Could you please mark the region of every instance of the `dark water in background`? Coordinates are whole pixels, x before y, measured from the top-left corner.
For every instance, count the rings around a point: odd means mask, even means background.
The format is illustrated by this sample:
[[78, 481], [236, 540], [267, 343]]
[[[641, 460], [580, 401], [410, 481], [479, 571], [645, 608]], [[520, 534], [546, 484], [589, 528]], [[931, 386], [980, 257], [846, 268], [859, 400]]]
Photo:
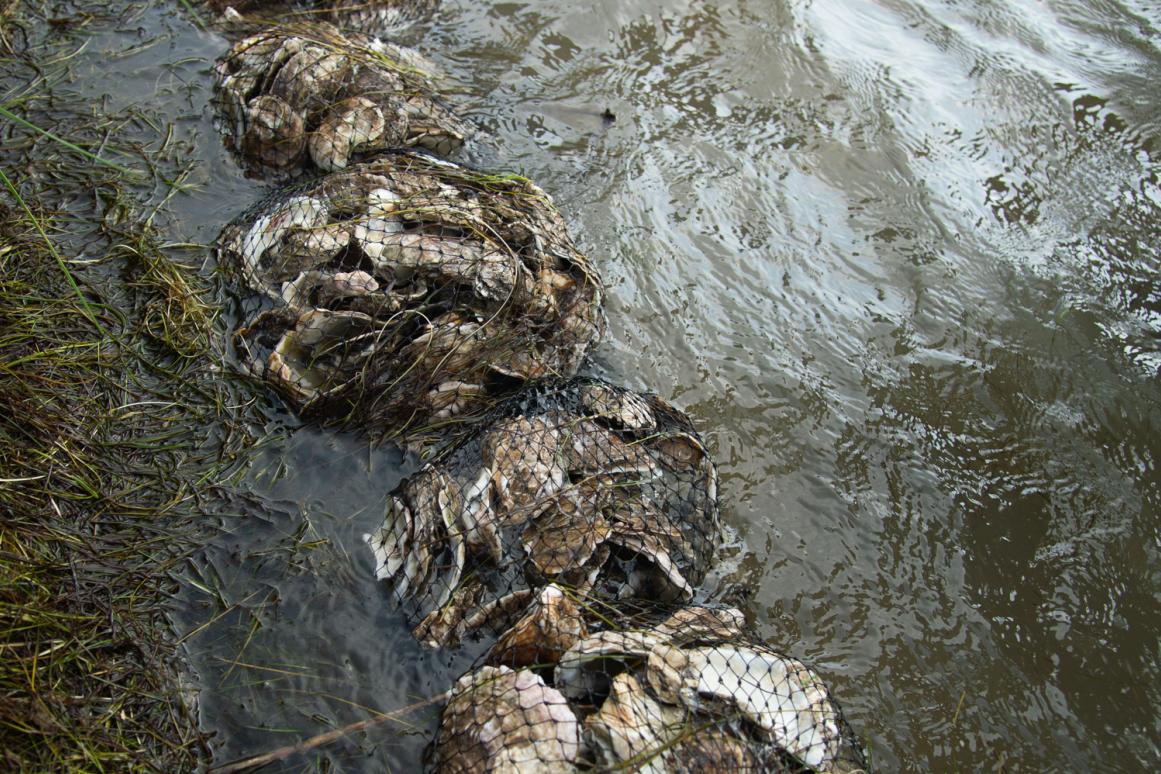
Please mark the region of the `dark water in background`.
[[[858, 2], [446, 2], [436, 21], [410, 41], [445, 67], [458, 101], [489, 135], [470, 155], [477, 165], [526, 173], [554, 196], [609, 283], [609, 333], [592, 369], [626, 385], [656, 391], [690, 413], [709, 439], [722, 473], [723, 516], [737, 536], [722, 579], [752, 590], [748, 613], [769, 642], [818, 666], [870, 748], [876, 769], [1154, 771], [1161, 763], [1161, 559], [1158, 409], [1161, 356], [1161, 189], [1157, 160], [1161, 120], [1161, 6], [1144, 2]], [[381, 519], [382, 498], [414, 463], [355, 440], [301, 429], [272, 409], [270, 435], [233, 496], [209, 509], [227, 529], [192, 567], [181, 625], [197, 629], [187, 640], [203, 717], [222, 759], [257, 753], [439, 692], [475, 655], [430, 654], [414, 645], [391, 611], [360, 538]], [[170, 9], [138, 20], [163, 42], [137, 54], [130, 30], [97, 41], [92, 88], [171, 109], [195, 147], [197, 190], [172, 201], [174, 237], [210, 242], [225, 222], [262, 194], [221, 150], [210, 124], [209, 65], [227, 44]], [[430, 712], [288, 764], [287, 771], [324, 757], [341, 770], [412, 769], [436, 717]]]

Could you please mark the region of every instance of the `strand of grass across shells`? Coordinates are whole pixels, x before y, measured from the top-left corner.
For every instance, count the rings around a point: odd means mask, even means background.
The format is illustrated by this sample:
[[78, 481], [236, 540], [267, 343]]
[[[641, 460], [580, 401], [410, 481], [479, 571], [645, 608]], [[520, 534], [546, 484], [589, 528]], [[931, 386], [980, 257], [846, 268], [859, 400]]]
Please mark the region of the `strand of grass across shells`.
[[[577, 375], [603, 333], [602, 284], [594, 264], [576, 248], [550, 196], [525, 177], [473, 170], [452, 160], [474, 131], [439, 95], [436, 67], [421, 54], [387, 40], [385, 35], [434, 11], [434, 2], [265, 3], [254, 0], [220, 12], [237, 40], [215, 66], [215, 108], [224, 142], [247, 172], [277, 186], [224, 229], [216, 247], [219, 264], [229, 277], [242, 318], [233, 340], [238, 361], [305, 418], [411, 447], [428, 462], [384, 496], [383, 523], [367, 538], [385, 594], [423, 648], [456, 650], [470, 642], [481, 655], [438, 700], [445, 705], [427, 758], [439, 772], [770, 771], [862, 772], [868, 768], [860, 744], [818, 671], [755, 637], [738, 609], [708, 603], [701, 587], [721, 542], [716, 466], [690, 418], [660, 397]], [[259, 758], [262, 763], [332, 740], [341, 730]]]

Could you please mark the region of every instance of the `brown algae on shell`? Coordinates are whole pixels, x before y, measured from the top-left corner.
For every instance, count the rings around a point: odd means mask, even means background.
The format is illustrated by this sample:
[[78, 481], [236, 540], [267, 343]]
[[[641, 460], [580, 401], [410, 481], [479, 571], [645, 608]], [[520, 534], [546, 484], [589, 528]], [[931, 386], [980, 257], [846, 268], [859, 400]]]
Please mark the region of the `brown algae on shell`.
[[483, 658], [488, 663], [513, 667], [540, 667], [557, 663], [563, 653], [588, 634], [582, 608], [567, 591], [554, 584], [545, 586], [519, 619], [504, 632]]

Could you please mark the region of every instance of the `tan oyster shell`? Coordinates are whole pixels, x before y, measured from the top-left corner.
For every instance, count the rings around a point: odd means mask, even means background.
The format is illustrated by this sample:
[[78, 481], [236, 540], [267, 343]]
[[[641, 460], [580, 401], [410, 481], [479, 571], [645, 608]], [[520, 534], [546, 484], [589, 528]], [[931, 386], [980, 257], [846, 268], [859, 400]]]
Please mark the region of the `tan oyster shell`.
[[521, 618], [507, 630], [489, 650], [485, 658], [486, 663], [513, 667], [539, 667], [555, 664], [567, 650], [588, 633], [580, 605], [557, 584], [550, 584], [542, 590]]
[[411, 547], [411, 537], [414, 524], [410, 508], [402, 498], [390, 494], [387, 498], [386, 516], [383, 525], [373, 533], [363, 535], [365, 540], [371, 546], [376, 562], [375, 575], [378, 580], [393, 580], [404, 566]]
[[345, 99], [333, 105], [308, 140], [308, 146], [312, 160], [322, 170], [331, 171], [345, 168], [353, 153], [368, 146], [373, 146], [382, 139], [387, 128], [387, 121], [382, 108], [366, 97], [358, 96]]
[[609, 421], [622, 428], [633, 430], [650, 430], [655, 427], [656, 418], [647, 400], [635, 393], [627, 390], [612, 389], [607, 385], [597, 382], [584, 385], [580, 392], [581, 404], [587, 412], [596, 417]]
[[525, 669], [514, 671], [506, 667], [485, 666], [458, 680], [442, 716], [435, 752], [436, 769], [447, 774], [488, 774], [494, 772], [540, 772], [545, 774], [574, 771], [580, 748], [580, 725], [564, 697], [534, 673]]
[[[326, 226], [329, 215], [328, 203], [321, 198], [309, 196], [294, 196], [287, 199], [277, 207], [259, 216], [244, 230], [239, 229], [232, 232], [222, 248], [238, 257], [242, 274], [248, 284], [255, 290], [276, 297], [269, 276], [271, 272], [268, 265], [277, 255], [285, 240], [296, 234], [312, 234]], [[275, 278], [283, 275], [284, 268], [274, 271]]]
[[[221, 263], [238, 268], [247, 285], [300, 313], [313, 309], [362, 313], [374, 319], [380, 336], [363, 361], [346, 370], [347, 381], [326, 393], [327, 400], [308, 405], [317, 417], [356, 424], [372, 433], [404, 434], [417, 429], [423, 443], [446, 425], [466, 423], [525, 380], [576, 370], [593, 341], [574, 338], [567, 318], [575, 314], [598, 320], [601, 291], [584, 258], [571, 244], [562, 221], [539, 189], [520, 178], [494, 178], [414, 154], [397, 153], [349, 167], [272, 198], [224, 231], [218, 247]], [[613, 456], [627, 476], [653, 476], [657, 467], [639, 445], [585, 431], [591, 439], [573, 438], [565, 453], [583, 461]], [[507, 484], [503, 470], [492, 481], [498, 498], [508, 511], [521, 496], [519, 478], [526, 477], [515, 466]], [[273, 344], [270, 336], [245, 344], [263, 360]], [[563, 483], [559, 463], [547, 462], [550, 482]], [[537, 285], [533, 276], [555, 274], [561, 281]]]
[[564, 448], [568, 468], [580, 474], [604, 474], [617, 473], [653, 476], [659, 468], [643, 442], [624, 440], [614, 432], [587, 418], [573, 421], [567, 424], [568, 442]]
[[738, 608], [718, 608], [698, 606], [681, 607], [651, 630], [666, 637], [677, 644], [700, 641], [721, 642], [729, 642], [743, 637], [745, 629], [745, 616]]
[[435, 84], [423, 71], [430, 65], [420, 54], [357, 32], [344, 33], [332, 25], [318, 22], [279, 24], [239, 41], [215, 66], [216, 101], [227, 145], [241, 153], [248, 166], [284, 174], [296, 173], [311, 162], [325, 171], [345, 168], [353, 154], [365, 150], [417, 145], [438, 153], [449, 153], [462, 145], [469, 132], [467, 125], [435, 100]]
[[523, 544], [530, 560], [542, 574], [553, 576], [584, 565], [591, 559], [597, 548], [610, 534], [612, 528], [597, 508], [595, 499], [589, 487], [571, 486], [550, 496], [538, 512], [529, 519], [522, 535]]
[[279, 170], [293, 166], [301, 160], [306, 142], [305, 125], [301, 114], [281, 99], [273, 95], [260, 95], [249, 102], [245, 108], [245, 129], [240, 138], [240, 149], [243, 154], [255, 158], [263, 164]]
[[351, 58], [340, 51], [312, 42], [296, 45], [298, 50], [276, 71], [269, 87], [269, 93], [282, 99], [293, 108], [306, 114], [324, 107], [332, 100], [345, 79], [350, 75], [352, 64]]
[[307, 271], [301, 273], [293, 281], [284, 283], [281, 294], [288, 307], [292, 309], [305, 311], [315, 306], [332, 307], [346, 299], [366, 296], [378, 289], [378, 284], [374, 277], [363, 271], [344, 272], [322, 271]]
[[682, 732], [685, 726], [685, 712], [677, 707], [661, 704], [648, 695], [645, 688], [629, 673], [620, 673], [613, 678], [608, 696], [597, 712], [585, 720], [585, 737], [591, 750], [595, 753], [597, 765], [603, 769], [614, 770], [627, 767], [640, 771], [666, 772], [662, 757], [672, 743]]
[[[696, 551], [716, 538], [716, 511], [695, 488], [696, 475], [682, 481], [653, 460], [647, 441], [662, 434], [655, 428], [639, 441], [631, 431], [615, 431], [578, 410], [577, 391], [561, 387], [562, 401], [554, 404], [552, 388], [537, 386], [513, 400], [513, 405], [539, 412], [503, 415], [432, 463], [448, 473], [461, 494], [456, 519], [448, 532], [463, 535], [466, 573], [484, 578], [491, 599], [552, 583], [565, 587], [591, 610], [638, 616], [633, 620], [652, 620], [658, 606], [689, 600], [710, 559]], [[730, 631], [731, 619], [706, 613], [707, 622], [699, 630], [699, 643]], [[579, 450], [617, 448], [619, 453], [606, 455], [604, 468]], [[413, 503], [415, 481], [403, 481], [399, 490]], [[427, 593], [421, 585], [408, 591], [416, 600]], [[480, 619], [499, 631], [501, 622]], [[599, 440], [585, 441], [582, 434], [595, 434]], [[480, 618], [469, 610], [463, 620]], [[692, 539], [706, 531], [698, 544]], [[682, 625], [676, 617], [669, 625]]]
[[564, 486], [566, 472], [559, 459], [558, 451], [562, 442], [559, 417], [547, 414], [533, 417], [519, 416], [499, 423], [485, 433], [481, 443], [482, 461], [492, 472], [495, 491], [502, 509], [509, 512], [530, 507]]
[[612, 677], [624, 670], [627, 666], [645, 661], [653, 650], [664, 642], [663, 638], [653, 632], [631, 630], [627, 631], [603, 631], [578, 641], [562, 655], [554, 670], [553, 684], [567, 697], [579, 699], [607, 693], [610, 688]]
[[371, 318], [362, 313], [322, 310], [309, 310], [298, 317], [293, 328], [285, 332], [269, 356], [267, 364], [267, 378], [302, 402], [309, 402], [346, 381], [346, 373], [351, 363], [358, 362], [366, 351], [372, 346], [375, 338], [375, 326]]

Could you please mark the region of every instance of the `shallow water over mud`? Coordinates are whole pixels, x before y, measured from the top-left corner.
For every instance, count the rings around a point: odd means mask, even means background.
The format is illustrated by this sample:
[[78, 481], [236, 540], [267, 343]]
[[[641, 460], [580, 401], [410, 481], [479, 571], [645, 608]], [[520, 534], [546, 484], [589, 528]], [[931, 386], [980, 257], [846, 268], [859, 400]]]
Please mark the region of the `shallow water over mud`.
[[[722, 475], [722, 510], [734, 536], [715, 590], [746, 590], [748, 614], [770, 643], [817, 666], [866, 741], [878, 770], [1153, 770], [1161, 759], [1161, 593], [1158, 370], [1161, 365], [1161, 186], [1156, 159], [1161, 128], [1161, 10], [1136, 2], [618, 2], [462, 3], [448, 0], [434, 21], [407, 39], [445, 68], [454, 99], [485, 130], [467, 160], [490, 170], [524, 172], [553, 195], [608, 283], [609, 333], [590, 370], [628, 386], [657, 392], [688, 412], [710, 442]], [[352, 438], [301, 428], [271, 402], [269, 435], [232, 495], [206, 507], [227, 529], [191, 566], [181, 624], [196, 632], [187, 639], [204, 721], [220, 760], [256, 753], [439, 693], [476, 653], [430, 654], [414, 644], [377, 583], [361, 536], [381, 520], [383, 496], [415, 463]], [[76, 87], [173, 107], [196, 142], [196, 189], [171, 201], [173, 236], [205, 243], [264, 190], [241, 175], [211, 129], [209, 66], [228, 44], [170, 10], [135, 20], [163, 43], [136, 51], [132, 29], [111, 33], [90, 51], [94, 71]], [[340, 770], [412, 769], [434, 726], [429, 711], [285, 765], [289, 771], [323, 758]]]

